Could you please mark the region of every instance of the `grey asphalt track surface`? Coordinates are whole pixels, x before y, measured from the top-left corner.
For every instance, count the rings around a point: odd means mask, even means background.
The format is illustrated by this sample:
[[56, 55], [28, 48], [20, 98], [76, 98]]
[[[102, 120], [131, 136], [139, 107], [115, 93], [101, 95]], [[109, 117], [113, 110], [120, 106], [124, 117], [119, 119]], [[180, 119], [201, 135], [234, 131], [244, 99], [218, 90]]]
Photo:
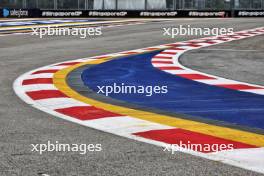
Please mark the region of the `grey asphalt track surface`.
[[[257, 19], [227, 19], [221, 20], [211, 19], [179, 20], [172, 22], [167, 22], [103, 29], [103, 36], [91, 39], [80, 39], [76, 37], [48, 37], [41, 40], [35, 36], [25, 35], [5, 36], [0, 38], [0, 128], [1, 132], [0, 145], [0, 175], [7, 176], [19, 175], [26, 176], [47, 174], [53, 176], [64, 175], [68, 176], [105, 175], [176, 175], [182, 176], [193, 175], [246, 175], [262, 175], [253, 172], [221, 163], [181, 153], [172, 154], [164, 152], [162, 148], [109, 134], [75, 124], [52, 116], [27, 105], [16, 96], [12, 88], [13, 81], [22, 74], [33, 69], [58, 62], [103, 54], [134, 49], [190, 39], [200, 37], [179, 37], [172, 39], [162, 35], [162, 27], [168, 27], [183, 24], [191, 24], [196, 27], [234, 27], [234, 31], [259, 27], [264, 23], [263, 17]], [[259, 52], [226, 52], [226, 57], [219, 55], [219, 51], [209, 51], [201, 48], [202, 54], [197, 50], [183, 56], [182, 62], [194, 68], [218, 75], [263, 85], [263, 65], [261, 61], [263, 54], [263, 45], [259, 47], [251, 46], [251, 43], [263, 43], [264, 35], [255, 38], [236, 42], [240, 47], [234, 45], [233, 49], [245, 49], [260, 50]], [[30, 144], [47, 143], [47, 141], [69, 144], [77, 143], [82, 144], [101, 143], [104, 151], [82, 155], [72, 152], [55, 152], [40, 154], [32, 152]], [[224, 44], [210, 48], [230, 49], [229, 44]], [[192, 60], [193, 52], [198, 52], [200, 62]], [[245, 56], [238, 61], [234, 56]], [[214, 61], [207, 59], [211, 56], [215, 56]], [[235, 71], [239, 71], [247, 76], [242, 76]], [[232, 57], [229, 63], [223, 62], [228, 60]], [[225, 60], [220, 62], [217, 58]], [[241, 63], [245, 61], [250, 64]], [[256, 67], [251, 66], [252, 62]]]
[[200, 49], [187, 52], [180, 58], [180, 62], [187, 67], [207, 73], [235, 80], [256, 84], [260, 85], [264, 85], [264, 36], [257, 36], [248, 39], [231, 42]]

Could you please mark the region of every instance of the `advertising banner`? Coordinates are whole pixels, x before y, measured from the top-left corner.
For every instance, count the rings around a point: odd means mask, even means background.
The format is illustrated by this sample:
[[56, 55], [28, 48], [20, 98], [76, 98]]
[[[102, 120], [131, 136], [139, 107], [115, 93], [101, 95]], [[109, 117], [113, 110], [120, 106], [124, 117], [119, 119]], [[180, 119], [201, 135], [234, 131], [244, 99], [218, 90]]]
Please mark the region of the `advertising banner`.
[[7, 18], [28, 18], [39, 17], [40, 15], [40, 10], [38, 9], [15, 9], [3, 8], [1, 11], [1, 16]]
[[264, 10], [235, 10], [235, 17], [264, 17]]
[[[46, 18], [71, 18], [94, 17], [100, 17], [107, 18], [107, 17], [111, 18], [115, 17], [126, 18], [124, 17], [133, 18], [177, 18], [181, 17], [202, 18], [212, 18], [231, 17], [231, 11], [225, 11], [217, 10], [219, 11], [209, 10], [187, 10], [165, 11], [151, 11], [129, 10], [51, 10], [29, 9], [11, 9], [5, 8], [1, 10], [0, 17], [13, 18], [28, 18], [26, 17], [32, 18], [36, 17], [37, 18], [41, 17]], [[254, 16], [261, 15], [261, 13], [263, 17], [263, 11], [255, 12], [241, 12], [236, 12], [237, 16], [249, 15]]]
[[166, 17], [170, 18], [179, 17], [197, 17], [201, 18], [202, 17], [206, 18], [215, 17], [230, 17], [231, 15], [231, 11], [197, 11], [186, 10], [168, 11], [144, 11], [134, 10], [136, 11], [131, 10], [125, 11], [127, 10], [102, 10], [98, 11], [94, 10], [84, 10], [80, 11], [68, 10], [41, 10], [41, 17], [105, 17], [125, 17], [134, 18], [132, 17], [138, 18], [142, 17], [147, 18], [153, 18], [158, 17], [156, 18]]

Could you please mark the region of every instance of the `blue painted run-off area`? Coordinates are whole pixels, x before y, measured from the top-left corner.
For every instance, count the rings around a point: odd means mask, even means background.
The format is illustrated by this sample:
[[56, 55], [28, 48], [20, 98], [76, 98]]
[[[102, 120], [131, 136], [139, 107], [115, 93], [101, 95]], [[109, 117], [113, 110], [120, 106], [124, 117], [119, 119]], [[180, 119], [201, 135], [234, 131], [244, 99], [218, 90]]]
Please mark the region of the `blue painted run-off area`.
[[168, 94], [156, 94], [150, 97], [145, 96], [141, 94], [110, 94], [109, 96], [113, 98], [125, 101], [129, 103], [139, 105], [143, 107], [149, 107], [159, 109], [165, 111], [194, 116], [201, 118], [227, 122], [227, 123], [236, 124], [243, 126], [264, 129], [264, 96], [217, 87], [204, 84], [178, 77], [161, 71], [155, 68], [151, 64], [151, 58], [158, 52], [156, 52], [134, 56], [130, 56], [115, 60], [110, 61], [90, 68], [85, 70], [82, 75], [82, 80], [84, 81], [85, 85], [97, 92], [98, 90], [97, 86], [104, 86], [125, 83], [125, 85], [143, 85], [145, 86], [168, 85]]

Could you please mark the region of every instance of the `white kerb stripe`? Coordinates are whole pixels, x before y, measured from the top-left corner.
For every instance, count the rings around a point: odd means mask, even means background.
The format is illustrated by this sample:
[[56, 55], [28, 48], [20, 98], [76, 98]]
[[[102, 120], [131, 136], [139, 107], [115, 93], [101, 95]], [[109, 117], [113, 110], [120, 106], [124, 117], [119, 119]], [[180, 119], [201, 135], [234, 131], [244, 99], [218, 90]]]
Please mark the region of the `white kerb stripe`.
[[87, 104], [73, 99], [71, 98], [48, 98], [50, 99], [37, 100], [36, 102], [42, 106], [46, 107], [53, 110], [58, 109], [73, 107], [80, 106], [91, 106]]
[[19, 88], [24, 89], [22, 90], [26, 92], [30, 91], [34, 91], [47, 90], [59, 90], [52, 84], [34, 84], [30, 85], [24, 85]]
[[55, 74], [51, 73], [42, 73], [40, 74], [32, 74], [27, 76], [27, 79], [44, 78], [53, 78], [53, 75]]
[[169, 129], [176, 128], [174, 127], [168, 126], [139, 119], [130, 117], [128, 116], [125, 116], [121, 117], [114, 117], [104, 118], [86, 121], [85, 124], [89, 125], [90, 126], [96, 126], [100, 128], [101, 129], [108, 131], [110, 130], [115, 132], [119, 134], [130, 134], [134, 133], [147, 131], [152, 130], [156, 130]]

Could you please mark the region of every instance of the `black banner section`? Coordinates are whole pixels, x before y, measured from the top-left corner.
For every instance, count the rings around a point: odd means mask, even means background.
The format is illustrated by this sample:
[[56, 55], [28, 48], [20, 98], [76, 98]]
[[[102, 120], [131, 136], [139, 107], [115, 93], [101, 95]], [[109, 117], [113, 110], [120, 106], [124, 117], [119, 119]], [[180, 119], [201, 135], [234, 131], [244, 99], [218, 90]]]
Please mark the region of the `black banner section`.
[[71, 10], [51, 10], [29, 9], [12, 9], [4, 8], [0, 10], [0, 17], [13, 18], [42, 18], [40, 17], [47, 18], [73, 18], [92, 17], [101, 18], [99, 17], [107, 18], [107, 17], [111, 18], [115, 17], [130, 18], [177, 18], [183, 17], [200, 18], [220, 18], [231, 17], [233, 12], [234, 17], [264, 17], [264, 10], [233, 10], [235, 11], [227, 10], [187, 10], [165, 11], [150, 11], [128, 10]]
[[14, 9], [3, 8], [0, 12], [1, 12], [0, 17], [13, 18], [29, 18], [40, 17], [40, 9]]
[[105, 17], [103, 18], [110, 17], [121, 17], [138, 18], [142, 17], [147, 18], [153, 18], [157, 17], [158, 18], [165, 17], [169, 18], [180, 17], [203, 17], [207, 18], [214, 17], [230, 17], [231, 15], [231, 11], [212, 11], [208, 10], [204, 11], [192, 11], [188, 10], [168, 11], [131, 11], [133, 10], [125, 11], [116, 11], [108, 10], [110, 11], [102, 10], [98, 11], [94, 10], [84, 10], [80, 11], [68, 10], [41, 10], [40, 13], [41, 13], [41, 17]]
[[85, 10], [40, 10], [40, 17], [68, 17], [66, 18], [71, 17], [87, 17], [86, 12]]
[[3, 16], [3, 9], [0, 9], [0, 18], [4, 17]]
[[222, 10], [224, 11], [218, 10], [220, 11], [208, 10], [184, 10], [180, 11], [179, 17], [192, 17], [192, 18], [196, 17], [201, 18], [201, 17], [208, 18], [218, 18], [231, 17], [231, 11], [226, 11]]
[[234, 16], [237, 17], [264, 17], [264, 10], [235, 10], [234, 13], [235, 13]]

